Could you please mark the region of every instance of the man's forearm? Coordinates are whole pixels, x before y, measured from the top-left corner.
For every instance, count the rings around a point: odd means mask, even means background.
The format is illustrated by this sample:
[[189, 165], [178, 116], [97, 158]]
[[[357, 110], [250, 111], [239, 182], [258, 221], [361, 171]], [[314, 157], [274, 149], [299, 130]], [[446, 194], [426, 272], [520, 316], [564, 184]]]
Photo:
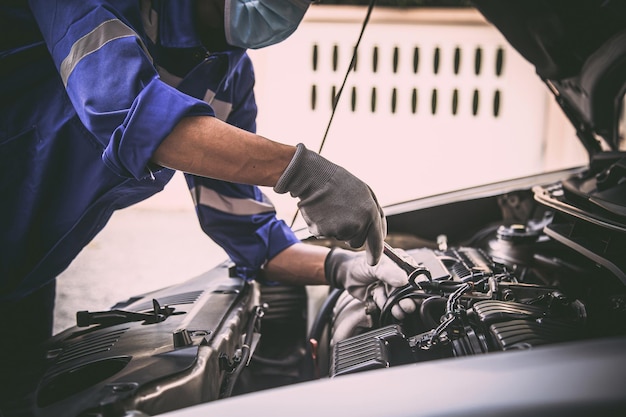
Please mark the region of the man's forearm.
[[264, 273], [268, 279], [286, 284], [301, 285], [320, 285], [327, 284], [324, 268], [324, 264], [326, 257], [330, 250], [326, 247], [306, 244], [302, 243], [296, 243], [280, 253], [267, 263], [264, 269]]
[[164, 140], [153, 155], [153, 162], [165, 167], [197, 175], [234, 182], [265, 186], [274, 186], [294, 155], [295, 147], [275, 142], [225, 123], [216, 118], [207, 116], [185, 117]]

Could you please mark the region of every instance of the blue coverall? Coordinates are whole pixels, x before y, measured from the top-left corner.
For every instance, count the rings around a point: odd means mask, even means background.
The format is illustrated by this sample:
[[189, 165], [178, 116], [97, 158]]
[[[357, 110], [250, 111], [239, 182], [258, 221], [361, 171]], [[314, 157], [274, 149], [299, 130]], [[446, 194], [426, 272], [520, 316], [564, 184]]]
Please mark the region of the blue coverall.
[[[234, 48], [218, 52], [208, 51], [200, 42], [195, 29], [192, 0], [29, 0], [0, 6], [0, 26], [4, 32], [0, 52], [0, 303], [14, 303], [52, 282], [105, 225], [115, 210], [129, 206], [161, 191], [174, 173], [150, 162], [153, 152], [182, 118], [194, 115], [214, 116], [243, 129], [255, 131], [254, 70], [245, 50]], [[226, 251], [242, 277], [252, 279], [265, 262], [298, 240], [287, 225], [276, 217], [274, 207], [257, 187], [186, 175], [202, 229]], [[150, 244], [168, 244], [165, 237], [162, 242], [146, 242]]]

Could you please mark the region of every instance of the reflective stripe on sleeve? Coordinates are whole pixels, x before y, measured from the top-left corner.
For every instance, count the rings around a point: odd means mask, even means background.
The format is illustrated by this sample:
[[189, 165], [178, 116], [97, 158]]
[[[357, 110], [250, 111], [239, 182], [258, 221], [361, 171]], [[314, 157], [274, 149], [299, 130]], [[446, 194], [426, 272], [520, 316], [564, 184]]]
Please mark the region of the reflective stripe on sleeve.
[[[231, 113], [233, 107], [232, 103], [221, 100], [215, 98], [216, 93], [208, 88], [203, 98], [203, 101], [210, 105], [214, 111], [215, 117], [222, 121], [226, 121]], [[184, 79], [170, 73], [164, 68], [156, 64], [156, 66], [159, 76], [161, 80], [172, 87], [177, 88]]]
[[203, 100], [210, 105], [213, 109], [217, 118], [223, 121], [226, 121], [233, 107], [231, 103], [217, 99], [215, 99], [215, 92], [209, 89], [207, 90]]
[[101, 48], [110, 41], [125, 37], [136, 37], [145, 53], [152, 60], [146, 47], [138, 36], [133, 30], [117, 19], [112, 19], [102, 23], [90, 32], [79, 39], [73, 44], [70, 51], [61, 64], [60, 68], [60, 72], [64, 85], [67, 86], [67, 81], [74, 69], [82, 59]]
[[255, 215], [275, 211], [275, 208], [269, 199], [263, 194], [263, 201], [257, 201], [253, 199], [239, 198], [225, 196], [209, 188], [203, 186], [199, 186], [192, 189], [191, 193], [194, 199], [195, 204], [209, 207], [217, 210], [235, 215]]

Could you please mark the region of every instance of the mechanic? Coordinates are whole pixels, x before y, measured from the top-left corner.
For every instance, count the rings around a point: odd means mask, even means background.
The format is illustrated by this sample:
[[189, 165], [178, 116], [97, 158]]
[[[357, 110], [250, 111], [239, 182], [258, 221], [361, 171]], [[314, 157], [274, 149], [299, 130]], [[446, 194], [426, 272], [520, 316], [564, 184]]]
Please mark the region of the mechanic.
[[[6, 33], [0, 54], [2, 117], [0, 136], [1, 201], [0, 208], [0, 327], [3, 358], [24, 352], [24, 347], [35, 346], [51, 335], [56, 278], [105, 225], [114, 211], [143, 200], [162, 190], [176, 170], [184, 171], [203, 231], [227, 252], [240, 276], [250, 280], [268, 277], [273, 281], [295, 284], [327, 284], [327, 271], [333, 271], [333, 285], [342, 287], [364, 300], [369, 286], [381, 279], [393, 287], [406, 284], [406, 273], [381, 255], [386, 231], [385, 217], [370, 188], [352, 174], [301, 145], [295, 147], [276, 142], [255, 134], [254, 72], [245, 49], [264, 47], [282, 41], [296, 29], [309, 5], [306, 0], [279, 0], [252, 2], [237, 0], [81, 0], [71, 1], [33, 0], [0, 6], [0, 22]], [[355, 252], [303, 244], [298, 240], [257, 186], [268, 186], [299, 199], [299, 207], [312, 233], [348, 242], [354, 249], [365, 245], [365, 251]], [[378, 292], [377, 302], [384, 302], [385, 292]], [[166, 238], [145, 244], [168, 244]]]

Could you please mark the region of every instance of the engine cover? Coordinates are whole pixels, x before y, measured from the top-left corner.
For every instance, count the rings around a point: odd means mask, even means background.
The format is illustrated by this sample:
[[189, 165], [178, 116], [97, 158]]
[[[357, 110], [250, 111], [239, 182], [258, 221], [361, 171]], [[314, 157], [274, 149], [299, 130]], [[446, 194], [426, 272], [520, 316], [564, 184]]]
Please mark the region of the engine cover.
[[[47, 348], [48, 365], [36, 391], [36, 408], [32, 414], [40, 416], [81, 416], [85, 415], [116, 416], [134, 410], [153, 415], [219, 398], [223, 383], [242, 343], [242, 335], [246, 333], [253, 309], [258, 302], [258, 289], [238, 278], [230, 278], [228, 264], [223, 264], [200, 276], [184, 283], [129, 300], [116, 306], [109, 312], [80, 312], [78, 317], [84, 327], [73, 327], [52, 338]], [[155, 305], [161, 305], [161, 318], [155, 310]]]

